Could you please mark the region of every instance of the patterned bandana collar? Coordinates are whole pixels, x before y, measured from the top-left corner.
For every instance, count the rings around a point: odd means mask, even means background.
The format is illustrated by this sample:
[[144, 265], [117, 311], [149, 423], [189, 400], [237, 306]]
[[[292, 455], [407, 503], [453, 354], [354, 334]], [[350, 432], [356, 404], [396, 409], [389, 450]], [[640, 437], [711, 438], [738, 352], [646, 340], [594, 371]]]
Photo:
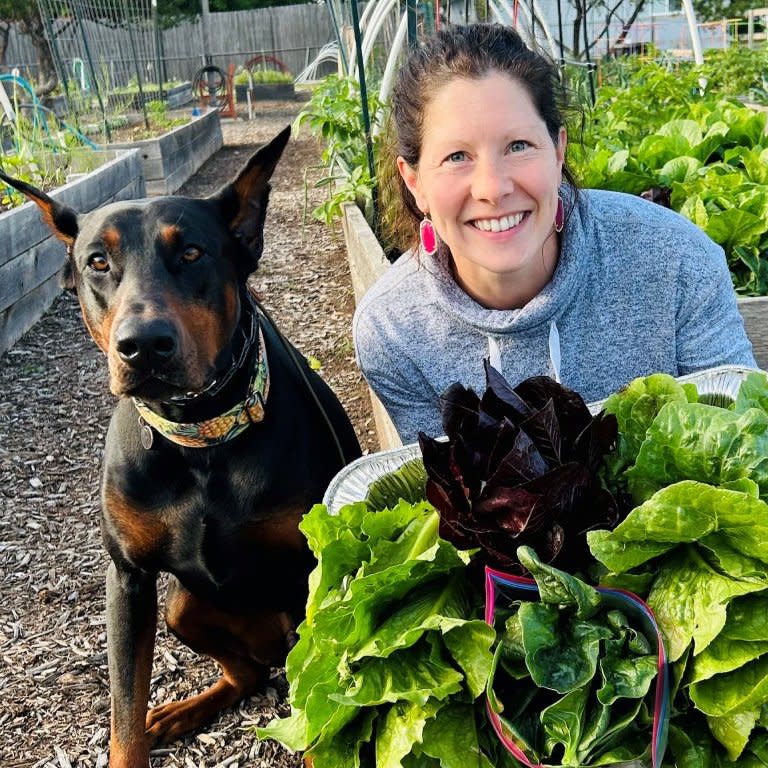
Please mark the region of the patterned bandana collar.
[[264, 417], [264, 408], [268, 394], [270, 381], [267, 357], [261, 326], [258, 327], [258, 354], [256, 355], [247, 398], [220, 415], [205, 421], [193, 423], [173, 422], [157, 414], [141, 401], [134, 397], [134, 404], [140, 416], [141, 440], [145, 450], [151, 448], [154, 439], [153, 430], [172, 442], [185, 447], [202, 448], [220, 445], [237, 436], [252, 424], [262, 421]]

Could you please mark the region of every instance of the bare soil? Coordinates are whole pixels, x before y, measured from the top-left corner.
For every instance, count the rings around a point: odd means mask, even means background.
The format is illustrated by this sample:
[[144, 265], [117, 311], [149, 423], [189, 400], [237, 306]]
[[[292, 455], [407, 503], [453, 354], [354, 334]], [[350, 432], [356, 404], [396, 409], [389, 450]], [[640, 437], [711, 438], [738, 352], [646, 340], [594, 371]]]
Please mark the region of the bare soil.
[[[104, 575], [107, 563], [99, 532], [98, 483], [106, 427], [115, 401], [107, 389], [105, 362], [83, 328], [75, 298], [64, 293], [35, 328], [0, 359], [0, 654], [0, 764], [4, 768], [93, 768], [107, 765], [109, 708], [104, 611]], [[354, 301], [341, 234], [310, 218], [304, 199], [307, 192], [309, 208], [321, 202], [323, 193], [311, 187], [319, 177], [320, 146], [305, 130], [290, 143], [276, 171], [267, 222], [265, 254], [254, 280], [270, 312], [301, 351], [321, 361], [321, 372], [347, 408], [365, 451], [379, 450], [366, 388], [354, 362], [350, 329]], [[251, 728], [287, 712], [285, 680], [281, 670], [275, 670], [269, 688], [222, 715], [205, 730], [152, 753], [151, 768], [253, 767], [296, 768], [301, 760], [271, 742], [258, 742]], [[180, 192], [193, 195], [207, 195], [229, 180], [257, 147], [295, 119], [299, 103], [260, 104], [255, 120], [224, 122], [225, 145]], [[218, 677], [214, 662], [197, 657], [169, 635], [160, 621], [153, 669], [151, 705], [197, 693]]]

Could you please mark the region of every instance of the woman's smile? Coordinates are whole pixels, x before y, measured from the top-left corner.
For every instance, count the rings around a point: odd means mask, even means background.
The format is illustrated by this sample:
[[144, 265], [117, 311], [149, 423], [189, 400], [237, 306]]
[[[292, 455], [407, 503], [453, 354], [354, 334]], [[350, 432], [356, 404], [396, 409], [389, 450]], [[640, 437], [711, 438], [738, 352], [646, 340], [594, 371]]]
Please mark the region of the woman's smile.
[[524, 212], [523, 213], [511, 214], [496, 218], [479, 218], [470, 222], [475, 228], [485, 232], [504, 232], [518, 227], [525, 216]]

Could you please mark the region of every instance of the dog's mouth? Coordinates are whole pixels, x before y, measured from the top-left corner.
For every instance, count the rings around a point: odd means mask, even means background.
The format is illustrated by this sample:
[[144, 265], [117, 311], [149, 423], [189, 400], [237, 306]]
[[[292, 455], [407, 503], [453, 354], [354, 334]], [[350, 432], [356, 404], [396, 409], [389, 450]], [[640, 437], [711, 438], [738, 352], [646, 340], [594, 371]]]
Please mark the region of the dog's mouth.
[[192, 398], [206, 392], [214, 382], [214, 378], [193, 383], [189, 381], [189, 377], [180, 372], [162, 371], [139, 372], [128, 370], [112, 376], [111, 389], [116, 396], [123, 397], [134, 397], [142, 400], [160, 402], [169, 402], [180, 399]]

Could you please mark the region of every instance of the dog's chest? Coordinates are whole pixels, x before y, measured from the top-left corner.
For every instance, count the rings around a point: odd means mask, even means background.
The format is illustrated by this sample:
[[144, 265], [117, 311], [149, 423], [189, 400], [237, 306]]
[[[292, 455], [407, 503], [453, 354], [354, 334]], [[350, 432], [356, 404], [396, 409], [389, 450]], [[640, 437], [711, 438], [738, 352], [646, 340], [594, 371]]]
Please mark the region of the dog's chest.
[[104, 508], [107, 531], [125, 559], [135, 567], [151, 570], [166, 570], [177, 574], [194, 573], [196, 579], [205, 578], [217, 583], [225, 580], [236, 563], [226, 563], [219, 553], [233, 552], [257, 519], [261, 491], [257, 477], [245, 478], [235, 466], [203, 467], [165, 466], [160, 468], [136, 469], [131, 473], [107, 471], [104, 496]]

